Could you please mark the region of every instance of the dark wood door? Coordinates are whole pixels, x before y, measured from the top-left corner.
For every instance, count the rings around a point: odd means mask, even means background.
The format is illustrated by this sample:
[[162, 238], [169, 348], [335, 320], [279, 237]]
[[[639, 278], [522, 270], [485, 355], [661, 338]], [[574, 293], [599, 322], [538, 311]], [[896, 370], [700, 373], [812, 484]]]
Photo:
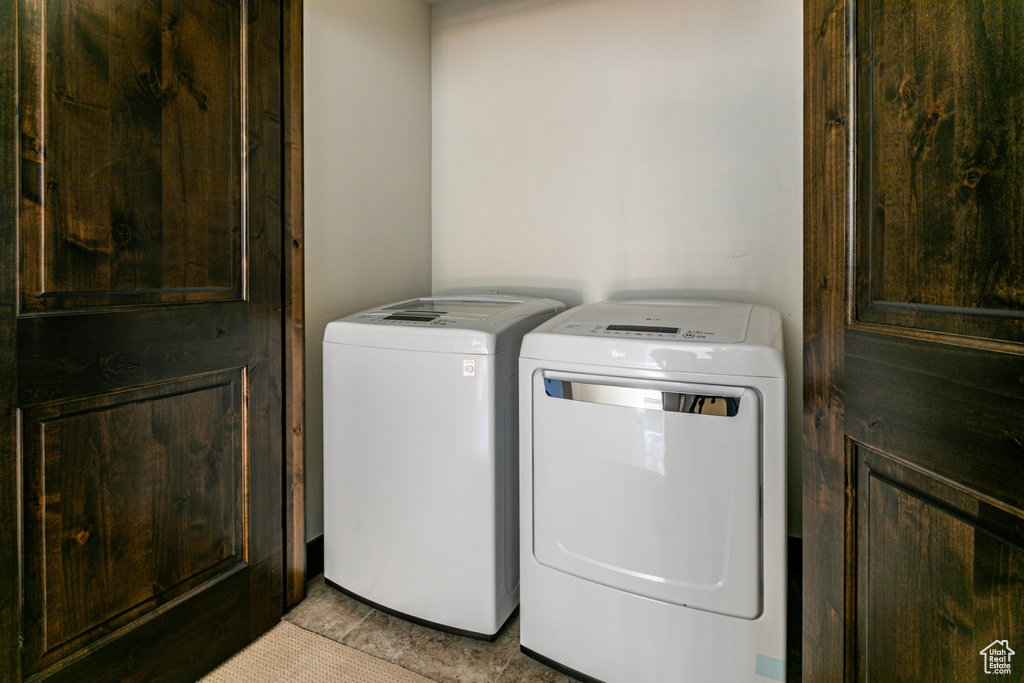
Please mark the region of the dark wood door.
[[275, 623], [283, 610], [282, 361], [282, 10], [274, 0], [4, 0], [0, 9], [3, 207], [0, 295], [4, 313], [0, 394], [4, 443], [0, 497], [0, 641], [0, 679], [191, 681]]
[[1024, 680], [1024, 49], [1024, 4], [1017, 2], [837, 2], [809, 0], [805, 3], [806, 279], [805, 283], [804, 680], [944, 681]]

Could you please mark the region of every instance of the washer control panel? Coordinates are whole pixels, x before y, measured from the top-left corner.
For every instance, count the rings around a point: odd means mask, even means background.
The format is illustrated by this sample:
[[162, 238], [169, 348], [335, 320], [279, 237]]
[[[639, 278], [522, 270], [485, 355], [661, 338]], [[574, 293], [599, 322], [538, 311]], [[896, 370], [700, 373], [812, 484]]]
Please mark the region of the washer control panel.
[[358, 323], [422, 327], [469, 327], [480, 321], [475, 318], [448, 317], [441, 313], [405, 312], [399, 312], [388, 314], [382, 314], [377, 312], [355, 315], [351, 319]]

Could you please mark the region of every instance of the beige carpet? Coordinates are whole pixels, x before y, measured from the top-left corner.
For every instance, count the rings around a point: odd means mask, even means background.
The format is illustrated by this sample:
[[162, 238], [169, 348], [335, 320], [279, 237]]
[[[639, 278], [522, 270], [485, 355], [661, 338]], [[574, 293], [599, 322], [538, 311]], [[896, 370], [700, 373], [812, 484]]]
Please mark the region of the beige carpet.
[[431, 683], [427, 678], [286, 622], [282, 622], [202, 679], [200, 683], [252, 683], [257, 682], [278, 683], [284, 681], [299, 683]]

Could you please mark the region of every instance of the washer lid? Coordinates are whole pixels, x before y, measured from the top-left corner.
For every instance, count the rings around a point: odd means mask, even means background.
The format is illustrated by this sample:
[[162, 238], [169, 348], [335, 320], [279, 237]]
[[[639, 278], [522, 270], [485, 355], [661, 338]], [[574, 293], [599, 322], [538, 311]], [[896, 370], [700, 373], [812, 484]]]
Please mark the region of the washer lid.
[[653, 370], [769, 377], [785, 377], [782, 343], [781, 315], [775, 310], [755, 304], [692, 300], [646, 300], [642, 301], [608, 301], [581, 306], [570, 310], [540, 326], [525, 338], [521, 357]]
[[491, 354], [518, 347], [525, 333], [540, 323], [565, 309], [564, 304], [553, 300], [501, 295], [426, 297], [407, 300], [366, 310], [329, 323], [325, 331], [324, 342], [386, 348], [477, 354]]

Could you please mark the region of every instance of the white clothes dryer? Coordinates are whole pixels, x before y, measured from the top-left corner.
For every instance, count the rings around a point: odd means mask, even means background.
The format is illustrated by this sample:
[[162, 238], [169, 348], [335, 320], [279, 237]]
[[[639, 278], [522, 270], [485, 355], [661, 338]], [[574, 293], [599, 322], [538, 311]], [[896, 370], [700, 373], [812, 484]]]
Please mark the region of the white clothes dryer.
[[559, 301], [506, 296], [423, 297], [371, 309], [327, 324], [323, 345], [324, 389], [324, 570], [327, 583], [360, 600], [388, 612], [427, 625], [478, 638], [493, 638], [518, 604], [518, 528], [517, 361], [523, 334], [565, 308]]
[[521, 589], [521, 647], [526, 654], [582, 678], [617, 683], [658, 683], [786, 680], [786, 385], [780, 314], [759, 305], [696, 301], [633, 301], [590, 304], [566, 311], [527, 334], [520, 353]]

